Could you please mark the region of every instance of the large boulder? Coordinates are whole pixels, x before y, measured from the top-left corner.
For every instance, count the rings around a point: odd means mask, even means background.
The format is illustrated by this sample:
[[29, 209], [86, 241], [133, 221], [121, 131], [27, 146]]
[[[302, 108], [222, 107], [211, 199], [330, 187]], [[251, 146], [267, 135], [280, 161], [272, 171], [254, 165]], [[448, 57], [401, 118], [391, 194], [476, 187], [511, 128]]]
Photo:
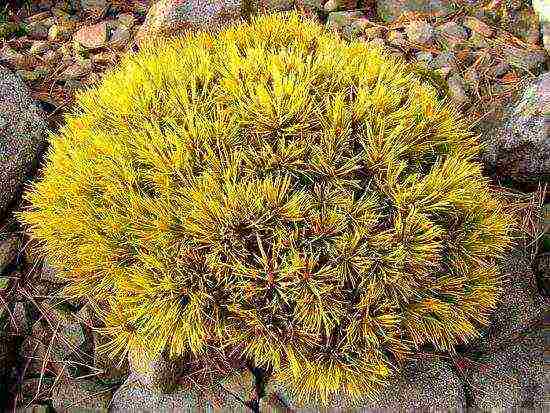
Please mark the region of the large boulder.
[[313, 0], [300, 1], [295, 4], [294, 0], [160, 0], [150, 8], [143, 24], [136, 35], [136, 43], [142, 44], [154, 38], [181, 35], [190, 30], [206, 30], [215, 33], [233, 23], [246, 20], [259, 13], [270, 13], [291, 10], [295, 6], [307, 9], [315, 9], [320, 8], [321, 4]]
[[6, 68], [0, 66], [0, 190], [0, 217], [4, 214], [8, 206], [20, 191], [23, 183], [35, 164], [39, 152], [45, 143], [45, 133], [47, 126], [42, 112], [34, 103], [27, 88], [21, 79]]
[[[448, 411], [460, 411], [465, 408], [466, 399], [462, 382], [451, 366], [446, 361], [428, 357], [423, 357], [411, 362], [391, 379], [388, 385], [376, 393], [371, 394], [373, 400], [357, 402], [344, 395], [334, 397], [329, 402], [330, 409], [339, 409], [360, 412], [387, 411], [431, 411], [435, 410]], [[261, 400], [260, 412], [284, 411], [288, 409], [297, 412], [319, 412], [319, 406], [299, 402], [282, 386], [274, 382], [268, 382], [265, 395]]]
[[484, 410], [493, 410], [528, 408], [533, 408], [537, 411], [545, 411], [544, 407], [545, 403], [545, 373], [543, 355], [545, 340], [541, 329], [537, 329], [525, 335], [505, 344], [501, 350], [484, 355], [465, 369], [465, 374], [471, 400], [471, 407]]
[[503, 278], [502, 292], [495, 310], [491, 316], [489, 326], [483, 330], [481, 338], [471, 344], [470, 351], [477, 352], [500, 348], [503, 342], [516, 335], [530, 329], [543, 320], [545, 307], [544, 300], [538, 290], [535, 277], [529, 261], [520, 250], [515, 250], [502, 262], [501, 267]]
[[251, 411], [248, 406], [255, 396], [255, 381], [251, 373], [247, 371], [243, 372], [235, 371], [234, 374], [230, 374], [218, 383], [213, 383], [203, 386], [194, 385], [189, 383], [179, 385], [170, 393], [160, 393], [143, 384], [141, 379], [132, 373], [125, 383], [115, 392], [109, 412], [129, 412], [180, 411], [184, 412], [211, 411], [245, 412]]
[[503, 124], [492, 136], [486, 136], [487, 149], [483, 155], [484, 159], [490, 170], [502, 177], [511, 178], [518, 182], [531, 183], [550, 181], [550, 123], [548, 119], [550, 108], [550, 73], [544, 73], [528, 84], [517, 101], [506, 114]]
[[409, 12], [429, 13], [440, 16], [444, 16], [451, 13], [455, 10], [454, 2], [450, 0], [376, 0], [376, 6], [377, 12], [380, 18], [386, 22], [392, 22], [398, 18], [403, 14]]

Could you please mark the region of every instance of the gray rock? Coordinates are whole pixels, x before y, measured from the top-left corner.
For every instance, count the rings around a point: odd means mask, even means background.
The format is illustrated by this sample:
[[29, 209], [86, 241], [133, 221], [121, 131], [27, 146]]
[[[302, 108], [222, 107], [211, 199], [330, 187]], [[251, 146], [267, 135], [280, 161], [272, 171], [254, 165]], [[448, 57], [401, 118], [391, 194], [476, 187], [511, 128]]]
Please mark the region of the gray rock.
[[50, 17], [45, 19], [33, 22], [28, 25], [28, 31], [29, 29], [28, 35], [30, 38], [39, 40], [42, 39], [47, 39], [50, 27], [54, 25], [56, 21], [54, 17]]
[[405, 29], [405, 32], [409, 40], [414, 43], [423, 45], [432, 43], [433, 39], [434, 32], [433, 28], [429, 23], [424, 20], [415, 20], [410, 22]]
[[42, 54], [50, 50], [50, 46], [49, 42], [45, 41], [40, 41], [38, 40], [33, 42], [29, 51], [32, 54]]
[[438, 39], [444, 43], [453, 46], [465, 42], [468, 38], [468, 32], [464, 26], [460, 25], [453, 21], [449, 21], [437, 27], [436, 31]]
[[455, 73], [450, 76], [448, 80], [448, 84], [450, 96], [456, 103], [460, 105], [465, 104], [469, 102], [469, 98], [466, 91], [467, 89], [467, 85], [463, 78], [459, 75]]
[[376, 0], [376, 9], [380, 18], [386, 22], [392, 22], [406, 12], [434, 13], [438, 15], [444, 16], [453, 12], [454, 10], [454, 5], [452, 1], [448, 0], [427, 0], [423, 1], [415, 0]]
[[545, 73], [525, 86], [519, 99], [507, 110], [503, 124], [493, 135], [486, 137], [487, 149], [483, 155], [484, 162], [500, 176], [512, 178], [520, 182], [536, 183], [550, 181], [550, 124], [548, 116], [550, 109], [550, 73]]
[[333, 12], [329, 13], [326, 24], [326, 27], [331, 30], [336, 30], [341, 32], [343, 36], [349, 39], [359, 35], [364, 31], [368, 24], [368, 20], [366, 20], [364, 13], [361, 11], [341, 11], [339, 12]]
[[15, 329], [14, 333], [19, 336], [23, 336], [31, 333], [32, 329], [32, 325], [27, 313], [25, 303], [21, 302], [16, 302], [14, 306], [13, 313], [13, 321]]
[[[411, 411], [440, 409], [445, 412], [454, 409], [464, 409], [466, 400], [461, 380], [454, 372], [451, 366], [444, 361], [436, 358], [423, 357], [406, 365], [403, 370], [390, 379], [390, 383], [376, 393], [370, 395], [372, 399], [359, 402], [353, 401], [344, 395], [334, 397], [329, 403], [330, 409], [352, 409], [357, 412], [368, 412], [382, 410], [387, 411]], [[298, 412], [318, 412], [320, 406], [298, 403], [292, 397], [280, 384], [269, 382], [267, 386], [266, 397], [262, 399], [260, 411], [267, 412], [286, 407]]]
[[388, 33], [387, 37], [387, 41], [392, 44], [398, 46], [402, 46], [407, 44], [407, 41], [404, 34], [401, 32], [397, 30], [393, 30]]
[[223, 381], [217, 384], [210, 384], [201, 388], [193, 385], [179, 385], [171, 394], [164, 394], [153, 391], [142, 383], [137, 377], [131, 375], [115, 393], [111, 405], [110, 412], [153, 412], [176, 411], [180, 412], [213, 411], [242, 412], [251, 412], [245, 405], [247, 395], [238, 392], [242, 389], [251, 387], [253, 383], [249, 374], [237, 374], [229, 380], [240, 382], [241, 386], [236, 387]]
[[495, 310], [491, 316], [489, 326], [482, 331], [481, 338], [471, 343], [471, 349], [477, 352], [500, 348], [503, 344], [512, 337], [531, 328], [543, 319], [544, 311], [544, 301], [538, 291], [534, 275], [527, 259], [517, 250], [502, 262], [503, 285], [502, 292]]
[[71, 64], [59, 75], [58, 79], [63, 81], [76, 80], [88, 75], [92, 72], [93, 65], [90, 59], [85, 59], [81, 62], [75, 62]]
[[133, 377], [137, 380], [144, 386], [148, 388], [152, 391], [161, 393], [170, 392], [176, 387], [178, 378], [183, 374], [184, 365], [182, 360], [168, 358], [165, 354], [158, 355], [154, 360], [148, 360], [143, 358], [143, 352], [139, 351], [131, 351], [128, 357], [131, 372]]
[[77, 411], [100, 412], [107, 412], [114, 392], [113, 387], [102, 385], [91, 380], [81, 379], [73, 379], [64, 374], [61, 379], [53, 386], [51, 399], [53, 407], [57, 413], [68, 413]]
[[[227, 0], [212, 2], [203, 2], [200, 0], [192, 0], [185, 2], [178, 0], [160, 0], [154, 4], [148, 11], [145, 21], [141, 26], [136, 35], [136, 41], [140, 44], [156, 37], [167, 37], [182, 34], [191, 29], [203, 29], [215, 32], [220, 30], [228, 25], [241, 19], [241, 13], [245, 8], [244, 3], [240, 0]], [[254, 11], [255, 3], [248, 3], [248, 10], [245, 12], [249, 14]]]
[[130, 39], [131, 35], [130, 29], [128, 27], [122, 26], [114, 30], [111, 34], [109, 41], [110, 46], [117, 49], [121, 49], [125, 47], [128, 43]]
[[5, 212], [8, 206], [20, 191], [27, 176], [32, 170], [36, 162], [37, 155], [42, 149], [45, 143], [45, 133], [47, 125], [44, 120], [42, 111], [35, 106], [27, 88], [21, 79], [6, 69], [0, 66], [0, 121], [0, 165], [3, 165], [0, 169], [0, 216]]
[[13, 234], [6, 234], [0, 233], [0, 276], [5, 269], [17, 256], [18, 250], [20, 244], [19, 240], [17, 236]]
[[531, 72], [540, 73], [540, 71], [544, 66], [546, 59], [546, 54], [544, 50], [536, 49], [531, 50], [520, 48], [507, 44], [495, 49], [504, 60], [512, 66]]
[[471, 407], [487, 410], [518, 408], [534, 408], [538, 411], [543, 411], [545, 403], [544, 398], [544, 390], [545, 374], [543, 366], [543, 349], [545, 345], [545, 340], [541, 329], [536, 330], [505, 344], [501, 350], [481, 357], [474, 363], [470, 363], [465, 370], [466, 381], [471, 399]]
[[98, 11], [106, 7], [109, 1], [105, 0], [79, 0], [80, 6], [82, 10], [87, 11], [85, 10], [94, 11]]

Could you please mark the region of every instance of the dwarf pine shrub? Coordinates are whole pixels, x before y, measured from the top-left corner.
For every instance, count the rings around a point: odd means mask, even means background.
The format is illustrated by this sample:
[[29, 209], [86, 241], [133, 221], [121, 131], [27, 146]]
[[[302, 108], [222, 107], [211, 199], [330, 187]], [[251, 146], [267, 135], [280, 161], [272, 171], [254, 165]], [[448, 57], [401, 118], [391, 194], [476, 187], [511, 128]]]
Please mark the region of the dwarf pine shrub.
[[436, 90], [418, 79], [405, 63], [359, 41], [346, 42], [312, 22], [292, 13], [258, 17], [248, 24], [233, 25], [217, 35], [202, 32], [148, 46], [106, 75], [100, 85], [78, 96], [76, 109], [66, 117], [66, 125], [52, 138], [42, 179], [26, 192], [30, 207], [20, 215], [50, 264], [68, 281], [67, 295], [88, 298], [100, 311], [110, 343], [104, 350], [116, 355], [137, 348], [152, 358], [161, 352], [199, 357], [213, 345], [273, 372], [273, 377], [300, 397], [324, 401], [339, 391], [358, 398], [385, 382], [398, 363], [426, 344], [444, 351], [475, 337], [493, 309], [500, 286], [495, 263], [510, 244], [514, 222], [504, 213], [502, 195], [491, 188], [475, 159], [480, 144], [449, 101], [438, 99]]

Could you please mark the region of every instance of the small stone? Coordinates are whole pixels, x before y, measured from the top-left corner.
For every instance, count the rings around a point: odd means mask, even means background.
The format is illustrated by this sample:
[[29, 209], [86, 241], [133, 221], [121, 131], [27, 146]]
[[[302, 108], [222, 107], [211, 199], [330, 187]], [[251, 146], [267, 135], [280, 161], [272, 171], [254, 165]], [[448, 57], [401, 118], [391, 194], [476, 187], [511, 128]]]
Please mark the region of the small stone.
[[128, 13], [124, 13], [124, 14], [119, 15], [117, 19], [118, 24], [126, 27], [130, 29], [136, 24], [137, 20], [132, 14]]
[[347, 27], [348, 27], [355, 21], [359, 19], [364, 18], [363, 12], [359, 11], [341, 11], [339, 12], [333, 12], [329, 13], [326, 24], [326, 28], [334, 30], [339, 30], [343, 31]]
[[0, 275], [6, 268], [16, 258], [19, 246], [19, 242], [18, 237], [12, 234], [6, 235], [0, 234]]
[[29, 24], [36, 23], [51, 17], [51, 12], [49, 11], [45, 11], [43, 12], [37, 13], [30, 16], [23, 20], [27, 24]]
[[60, 52], [56, 50], [49, 50], [49, 51], [45, 53], [42, 57], [42, 60], [46, 63], [51, 63], [56, 60], [58, 60], [61, 56]]
[[433, 28], [427, 21], [423, 20], [415, 20], [410, 22], [405, 29], [408, 39], [413, 43], [422, 45], [427, 44], [431, 44], [433, 40], [433, 36], [434, 32]]
[[401, 46], [406, 45], [407, 41], [403, 33], [397, 30], [393, 30], [388, 33], [387, 40], [390, 43], [394, 45]]
[[461, 76], [457, 74], [452, 74], [447, 81], [449, 88], [449, 92], [452, 98], [457, 104], [461, 105], [469, 102], [469, 98], [466, 92], [467, 86]]
[[111, 35], [109, 42], [110, 46], [117, 49], [121, 49], [125, 47], [128, 43], [130, 39], [131, 35], [130, 31], [126, 26], [121, 26], [114, 31]]
[[375, 48], [382, 48], [386, 46], [386, 44], [384, 40], [380, 38], [374, 38], [368, 42], [369, 46]]
[[542, 50], [531, 50], [521, 49], [508, 44], [506, 44], [498, 49], [499, 54], [503, 57], [504, 60], [512, 66], [520, 68], [529, 71], [538, 71], [543, 67], [546, 60], [546, 53]]
[[16, 73], [18, 75], [24, 80], [30, 82], [36, 81], [40, 79], [45, 77], [48, 73], [49, 72], [45, 69], [36, 69], [31, 71], [29, 70], [17, 70]]
[[374, 26], [376, 27], [370, 27], [365, 29], [364, 31], [364, 35], [367, 40], [370, 40], [378, 38], [384, 38], [386, 31], [387, 30], [383, 27], [379, 26]]
[[48, 40], [53, 41], [66, 40], [70, 38], [73, 33], [75, 27], [74, 25], [60, 24], [56, 24], [49, 28], [48, 36]]
[[14, 66], [19, 67], [24, 65], [25, 60], [25, 56], [7, 45], [4, 45], [0, 50], [0, 63], [7, 63]]
[[177, 359], [172, 359], [163, 354], [158, 356], [152, 360], [144, 357], [144, 351], [135, 350], [128, 353], [128, 358], [132, 375], [136, 377], [143, 385], [156, 392], [169, 392], [175, 389], [177, 385], [177, 379], [181, 374], [183, 370], [184, 364], [183, 360]]
[[106, 7], [108, 1], [106, 0], [80, 0], [80, 3], [82, 10], [87, 11], [99, 11]]
[[466, 28], [460, 25], [453, 21], [450, 21], [438, 26], [436, 30], [440, 39], [443, 43], [447, 43], [452, 46], [465, 42], [469, 38]]
[[109, 64], [113, 63], [116, 59], [116, 57], [110, 52], [102, 52], [95, 54], [91, 55], [91, 59], [94, 64]]
[[492, 37], [496, 31], [494, 29], [482, 21], [474, 17], [469, 16], [464, 19], [463, 24], [467, 27], [474, 32], [479, 34], [485, 37]]
[[46, 41], [40, 41], [38, 40], [33, 42], [29, 51], [30, 53], [34, 55], [38, 54], [42, 54], [46, 52], [50, 49], [50, 44]]
[[108, 37], [107, 22], [102, 22], [91, 26], [86, 26], [77, 31], [74, 36], [74, 40], [78, 42], [83, 46], [89, 49], [93, 49], [101, 47], [105, 45], [107, 41]]
[[337, 0], [328, 0], [323, 7], [325, 11], [330, 12], [337, 11], [337, 10], [339, 6], [339, 1]]
[[52, 389], [52, 405], [57, 413], [68, 413], [78, 411], [103, 412], [107, 413], [112, 397], [112, 388], [87, 379], [73, 379], [64, 374], [64, 377], [56, 383]]
[[435, 16], [444, 16], [449, 14], [456, 10], [456, 6], [453, 1], [449, 0], [377, 0], [376, 3], [376, 8], [378, 16], [385, 22], [392, 22], [397, 19], [406, 12], [415, 12], [432, 14]]
[[34, 39], [40, 40], [47, 39], [50, 27], [54, 25], [56, 21], [54, 17], [50, 17], [30, 24], [28, 26], [28, 34], [29, 38]]
[[442, 52], [435, 56], [435, 57], [431, 63], [431, 69], [438, 69], [447, 68], [450, 70], [454, 70], [457, 68], [456, 57], [453, 52]]
[[504, 62], [500, 62], [498, 63], [492, 67], [490, 69], [488, 73], [493, 77], [501, 78], [499, 77], [501, 77], [510, 71], [511, 67], [508, 63]]
[[472, 89], [477, 89], [479, 86], [480, 77], [479, 73], [475, 67], [471, 66], [472, 67], [467, 68], [463, 75], [466, 82]]
[[15, 326], [16, 330], [16, 334], [20, 336], [22, 335], [26, 335], [30, 334], [32, 330], [32, 326], [29, 319], [28, 320], [27, 314], [25, 308], [25, 304], [22, 302], [18, 302], [14, 304], [13, 315], [13, 319]]
[[469, 39], [468, 43], [470, 47], [478, 49], [482, 49], [489, 48], [490, 44], [485, 37], [478, 33], [474, 32], [473, 32]]
[[73, 63], [63, 71], [58, 80], [62, 80], [66, 81], [71, 80], [75, 80], [83, 77], [91, 73], [93, 66], [90, 59], [83, 63]]
[[421, 51], [421, 52], [416, 53], [416, 58], [419, 63], [428, 68], [433, 60], [433, 58], [432, 53], [428, 52]]

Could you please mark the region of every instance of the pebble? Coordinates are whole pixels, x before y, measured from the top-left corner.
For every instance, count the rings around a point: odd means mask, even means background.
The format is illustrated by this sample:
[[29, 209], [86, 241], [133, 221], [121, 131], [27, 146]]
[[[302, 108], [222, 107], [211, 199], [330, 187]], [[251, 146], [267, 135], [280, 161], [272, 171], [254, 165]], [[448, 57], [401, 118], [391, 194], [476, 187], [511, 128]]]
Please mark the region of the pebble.
[[416, 58], [418, 62], [427, 67], [429, 67], [433, 60], [433, 56], [432, 53], [425, 51], [421, 51], [416, 53]]
[[506, 45], [499, 48], [500, 54], [506, 62], [513, 66], [519, 67], [529, 71], [533, 71], [543, 66], [546, 59], [546, 53], [542, 50], [529, 50], [521, 49], [510, 45]]
[[407, 42], [403, 33], [397, 30], [393, 30], [388, 33], [387, 39], [390, 43], [395, 45], [400, 46], [407, 44]]
[[82, 9], [85, 10], [93, 11], [97, 11], [101, 10], [107, 6], [107, 0], [80, 0], [80, 4]]
[[48, 39], [51, 41], [68, 40], [74, 32], [75, 28], [75, 24], [67, 24], [67, 22], [64, 24], [56, 24], [50, 27], [48, 34]]
[[486, 37], [490, 37], [494, 35], [495, 31], [494, 29], [482, 21], [474, 17], [466, 17], [463, 22], [463, 24], [474, 32]]
[[479, 83], [480, 79], [479, 73], [475, 67], [471, 66], [471, 67], [467, 68], [463, 75], [466, 82], [471, 88], [475, 90], [479, 87]]
[[432, 26], [424, 20], [414, 20], [406, 27], [405, 31], [409, 40], [414, 43], [423, 45], [424, 44], [432, 44], [433, 40], [434, 31]]
[[506, 74], [511, 68], [511, 67], [508, 63], [504, 62], [500, 62], [495, 65], [489, 70], [488, 74], [493, 77], [500, 77]]
[[384, 39], [379, 38], [375, 38], [368, 41], [369, 46], [374, 48], [385, 47], [386, 45]]
[[336, 11], [339, 7], [339, 3], [341, 3], [337, 0], [328, 0], [323, 7], [326, 12], [331, 12]]
[[383, 38], [386, 32], [385, 28], [380, 26], [376, 26], [374, 27], [370, 27], [365, 29], [364, 31], [364, 35], [366, 39], [371, 40], [377, 38]]
[[448, 68], [455, 70], [457, 66], [456, 61], [456, 55], [452, 52], [441, 52], [433, 59], [431, 68], [435, 69]]
[[466, 90], [467, 86], [461, 76], [455, 73], [450, 76], [447, 81], [448, 82], [449, 90], [451, 97], [456, 103], [460, 105], [469, 102], [469, 99]]
[[490, 47], [490, 43], [487, 40], [487, 38], [480, 34], [476, 32], [473, 32], [469, 39], [469, 46], [478, 49], [484, 49]]
[[439, 35], [444, 38], [442, 40], [447, 42], [451, 45], [459, 44], [467, 40], [469, 36], [467, 31], [465, 27], [456, 23], [456, 22], [451, 21], [443, 24], [437, 27], [437, 31]]
[[79, 42], [83, 46], [89, 49], [93, 49], [98, 48], [104, 46], [107, 41], [108, 35], [107, 24], [106, 22], [102, 22], [91, 26], [86, 26], [78, 30], [73, 37], [75, 41]]
[[118, 24], [126, 27], [131, 29], [135, 24], [136, 24], [137, 20], [132, 14], [128, 13], [124, 13], [124, 14], [119, 15], [117, 19]]
[[114, 30], [109, 41], [109, 45], [117, 49], [121, 49], [125, 47], [128, 43], [130, 39], [131, 35], [129, 28], [124, 26], [122, 26]]
[[83, 77], [91, 73], [92, 69], [92, 65], [91, 60], [87, 60], [81, 63], [76, 63], [76, 62], [72, 64], [63, 71], [59, 77], [59, 80], [63, 80], [66, 81], [71, 80], [75, 80]]
[[52, 17], [51, 12], [49, 11], [45, 11], [43, 12], [37, 13], [30, 16], [23, 20], [26, 24], [30, 24], [38, 22], [48, 18]]
[[34, 70], [17, 70], [16, 72], [23, 80], [31, 82], [38, 80], [44, 77], [49, 73], [46, 69], [36, 69]]
[[30, 48], [29, 52], [34, 55], [38, 54], [42, 54], [50, 50], [50, 44], [46, 41], [38, 41], [38, 40], [33, 42]]
[[98, 64], [109, 64], [114, 62], [115, 58], [111, 52], [99, 52], [99, 53], [91, 55], [91, 59], [93, 63]]
[[19, 244], [18, 238], [14, 235], [10, 235], [4, 236], [0, 235], [0, 275], [4, 270], [16, 257]]

